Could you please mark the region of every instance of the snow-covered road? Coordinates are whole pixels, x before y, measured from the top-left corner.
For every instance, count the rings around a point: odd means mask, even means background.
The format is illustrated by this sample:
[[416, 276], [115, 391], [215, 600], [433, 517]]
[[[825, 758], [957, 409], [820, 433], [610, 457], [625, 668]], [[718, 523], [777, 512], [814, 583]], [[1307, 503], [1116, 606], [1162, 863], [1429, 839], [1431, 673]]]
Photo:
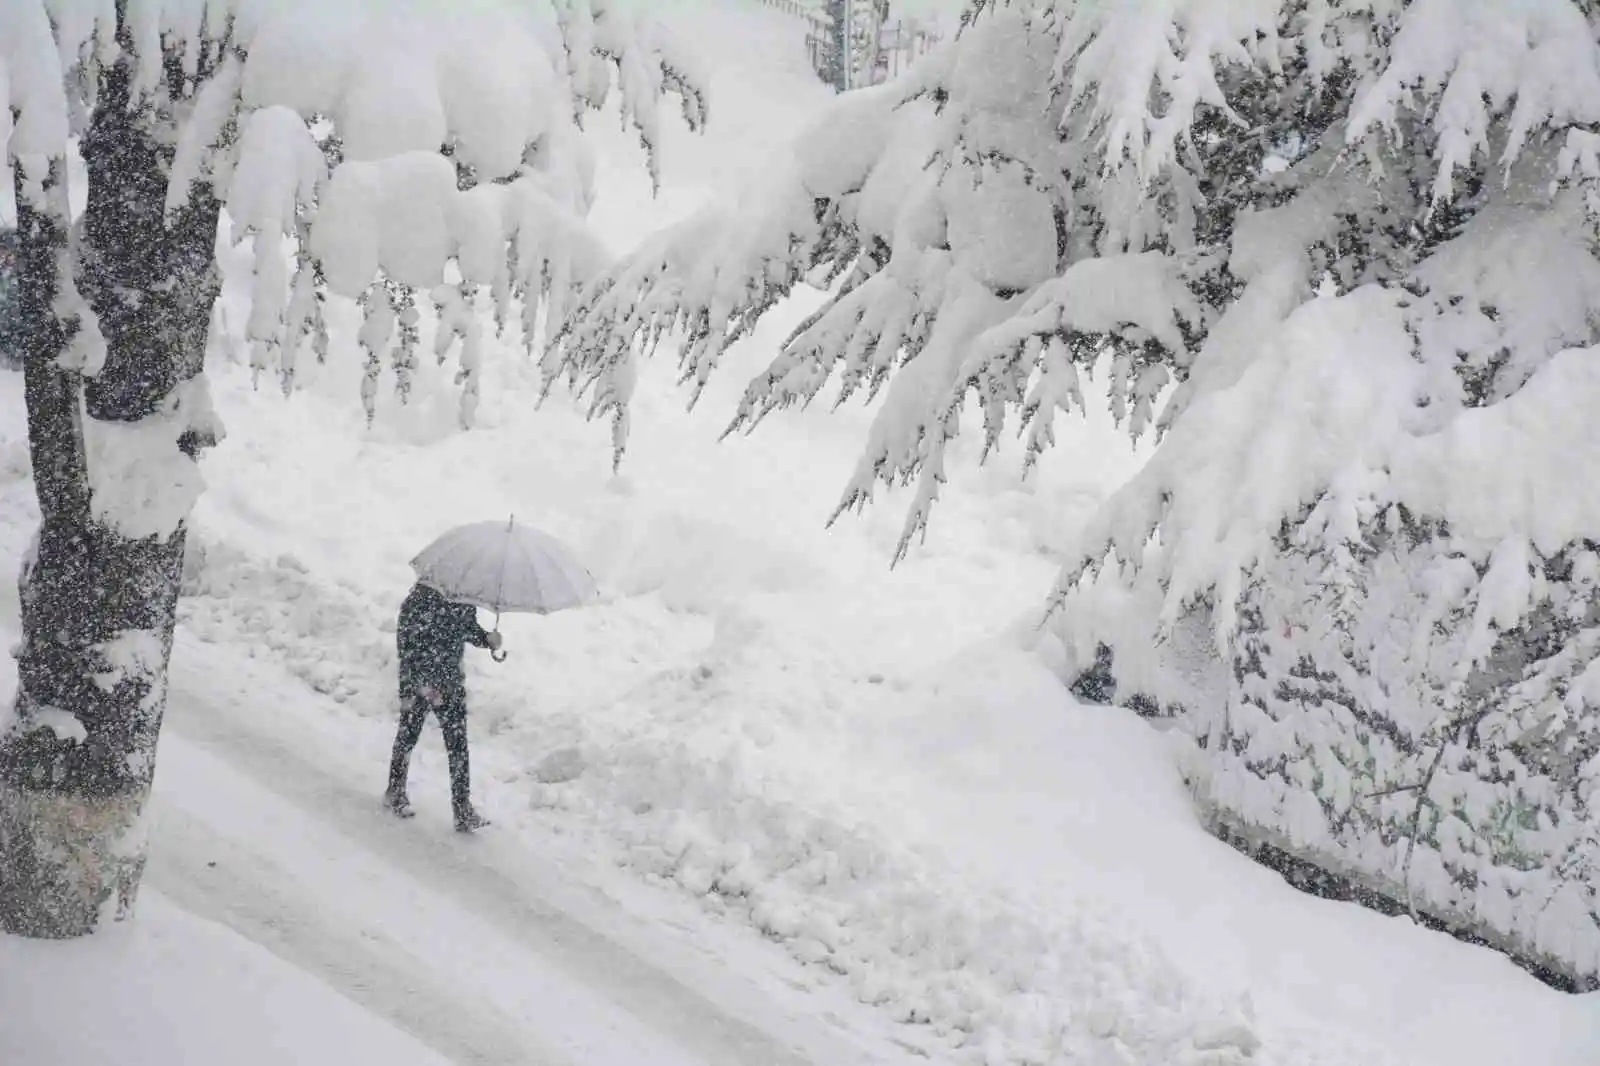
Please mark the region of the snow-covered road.
[[[540, 893], [550, 877], [514, 839], [491, 833], [464, 839], [450, 830], [442, 809], [401, 824], [378, 805], [380, 767], [354, 766], [327, 725], [284, 705], [295, 682], [240, 652], [180, 637], [155, 802], [156, 830], [148, 883], [183, 908], [225, 924], [380, 1016], [453, 1062], [512, 1064], [794, 1064], [861, 1060], [860, 1049], [831, 1045], [827, 1033], [772, 1035], [652, 964], [629, 947]], [[605, 908], [597, 894], [586, 909]]]

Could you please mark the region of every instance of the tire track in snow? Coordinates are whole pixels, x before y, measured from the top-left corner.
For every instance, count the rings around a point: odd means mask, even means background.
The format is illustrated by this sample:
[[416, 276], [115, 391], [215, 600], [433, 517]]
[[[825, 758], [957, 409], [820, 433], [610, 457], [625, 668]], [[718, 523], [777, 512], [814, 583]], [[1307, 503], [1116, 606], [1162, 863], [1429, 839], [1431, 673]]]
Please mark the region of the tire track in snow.
[[[283, 684], [244, 656], [226, 656], [214, 647], [201, 649], [180, 637], [185, 650], [174, 656], [167, 726], [179, 743], [163, 753], [163, 762], [192, 744], [344, 840], [351, 850], [366, 853], [429, 895], [441, 898], [496, 935], [526, 961], [554, 971], [625, 1012], [623, 1019], [596, 1018], [614, 1054], [616, 1041], [644, 1045], [641, 1034], [621, 1033], [634, 1018], [659, 1036], [646, 1058], [629, 1058], [641, 1064], [686, 1061], [679, 1048], [715, 1066], [804, 1066], [811, 1061], [800, 1051], [723, 1009], [608, 936], [537, 895], [498, 863], [488, 843], [431, 831], [425, 819], [401, 824], [382, 810], [365, 777], [358, 784], [307, 756], [305, 738], [297, 746], [264, 722], [276, 717], [269, 693]], [[597, 1050], [569, 1033], [566, 1053]], [[571, 1011], [561, 1011], [558, 1020], [572, 1022]], [[447, 1031], [425, 1041], [453, 1039]], [[578, 1061], [615, 1062], [616, 1057]], [[164, 846], [157, 826], [157, 851]]]
[[227, 926], [300, 969], [319, 978], [343, 995], [402, 1030], [452, 1062], [490, 1066], [564, 1066], [565, 1060], [550, 1049], [533, 1049], [528, 1035], [493, 1007], [471, 1000], [430, 973], [430, 967], [381, 929], [329, 920], [311, 893], [292, 891], [293, 873], [264, 859], [171, 804], [158, 800], [159, 844], [149, 861], [150, 884], [182, 909]]

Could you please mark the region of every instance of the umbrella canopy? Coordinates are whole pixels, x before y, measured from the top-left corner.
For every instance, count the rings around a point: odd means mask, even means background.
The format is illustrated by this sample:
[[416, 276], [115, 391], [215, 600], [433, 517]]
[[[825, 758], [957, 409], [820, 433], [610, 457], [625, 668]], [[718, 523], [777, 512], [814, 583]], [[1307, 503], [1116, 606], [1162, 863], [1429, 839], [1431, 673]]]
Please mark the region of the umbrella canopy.
[[544, 614], [580, 605], [594, 598], [597, 592], [594, 579], [565, 546], [554, 538], [535, 529], [515, 524], [514, 518], [508, 522], [481, 522], [464, 525], [446, 532], [411, 561], [419, 580], [452, 600], [497, 612], [527, 612]]

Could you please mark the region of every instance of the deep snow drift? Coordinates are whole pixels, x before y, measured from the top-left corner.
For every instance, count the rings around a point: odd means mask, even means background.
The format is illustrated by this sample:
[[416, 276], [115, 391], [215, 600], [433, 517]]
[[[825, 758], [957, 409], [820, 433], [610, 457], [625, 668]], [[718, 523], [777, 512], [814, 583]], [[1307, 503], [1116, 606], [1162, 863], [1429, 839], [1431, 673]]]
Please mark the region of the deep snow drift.
[[[337, 309], [333, 361], [286, 404], [269, 383], [253, 393], [242, 342], [214, 351], [212, 375], [230, 438], [207, 459], [176, 677], [233, 672], [244, 655], [304, 686], [271, 724], [287, 739], [339, 747], [352, 794], [381, 789], [394, 712], [392, 616], [409, 582], [408, 558], [446, 524], [518, 514], [585, 552], [608, 595], [596, 608], [541, 619], [505, 618], [509, 663], [470, 662], [476, 790], [498, 825], [492, 841], [661, 921], [681, 924], [697, 950], [860, 1028], [859, 1003], [899, 1022], [893, 1038], [936, 1061], [1447, 1066], [1589, 1063], [1600, 1040], [1600, 999], [1554, 994], [1495, 955], [1354, 907], [1309, 899], [1201, 832], [1177, 777], [1170, 739], [1121, 710], [1077, 706], [1061, 685], [1031, 623], [1060, 561], [1052, 554], [1139, 462], [1105, 421], [1063, 423], [1059, 451], [1023, 484], [1005, 452], [985, 470], [952, 455], [952, 483], [925, 545], [889, 572], [902, 509], [891, 499], [828, 532], [821, 527], [852, 464], [869, 416], [857, 409], [777, 416], [752, 439], [714, 442], [743, 384], [738, 369], [762, 367], [786, 322], [769, 323], [687, 417], [667, 357], [650, 365], [634, 404], [633, 450], [620, 477], [609, 474], [609, 437], [557, 394], [536, 413], [537, 373], [510, 344], [487, 351], [478, 430], [458, 432], [456, 391], [444, 371], [422, 367], [408, 408], [381, 393], [376, 428], [363, 428], [353, 307]], [[733, 187], [825, 96], [783, 16], [728, 0], [676, 13], [712, 70], [712, 126], [698, 141], [674, 131], [662, 145], [665, 190], [653, 203], [629, 138], [602, 128], [597, 229], [617, 249]], [[29, 503], [18, 381], [7, 380], [3, 429], [5, 546], [20, 551]], [[412, 792], [425, 820], [445, 810], [443, 758], [430, 726]], [[230, 286], [229, 321], [237, 342], [247, 313]], [[155, 852], [178, 844], [158, 823]], [[145, 916], [176, 921], [159, 902]]]

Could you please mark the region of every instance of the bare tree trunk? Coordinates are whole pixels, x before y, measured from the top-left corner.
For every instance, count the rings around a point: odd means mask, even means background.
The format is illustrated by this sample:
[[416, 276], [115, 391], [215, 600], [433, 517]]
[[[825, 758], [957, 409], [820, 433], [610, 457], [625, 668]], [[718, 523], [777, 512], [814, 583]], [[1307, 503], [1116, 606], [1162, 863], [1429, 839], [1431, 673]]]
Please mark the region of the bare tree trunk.
[[[124, 56], [102, 74], [100, 93], [82, 149], [89, 171], [89, 198], [79, 242], [78, 284], [108, 345], [105, 365], [89, 379], [60, 365], [74, 327], [58, 320], [59, 271], [68, 269], [64, 165], [52, 163], [43, 196], [17, 175], [23, 316], [27, 335], [25, 368], [30, 450], [42, 524], [19, 580], [24, 638], [19, 658], [18, 721], [0, 741], [0, 930], [35, 937], [77, 937], [130, 914], [146, 858], [142, 814], [153, 779], [184, 548], [183, 527], [143, 538], [124, 535], [114, 517], [94, 508], [84, 444], [84, 420], [125, 424], [174, 415], [175, 389], [202, 370], [210, 308], [218, 290], [214, 253], [219, 207], [207, 186], [195, 186], [189, 205], [170, 217], [165, 213], [166, 175], [172, 156], [172, 114], [162, 97], [130, 104], [131, 37], [119, 31]], [[207, 442], [187, 433], [171, 446], [191, 458]]]

